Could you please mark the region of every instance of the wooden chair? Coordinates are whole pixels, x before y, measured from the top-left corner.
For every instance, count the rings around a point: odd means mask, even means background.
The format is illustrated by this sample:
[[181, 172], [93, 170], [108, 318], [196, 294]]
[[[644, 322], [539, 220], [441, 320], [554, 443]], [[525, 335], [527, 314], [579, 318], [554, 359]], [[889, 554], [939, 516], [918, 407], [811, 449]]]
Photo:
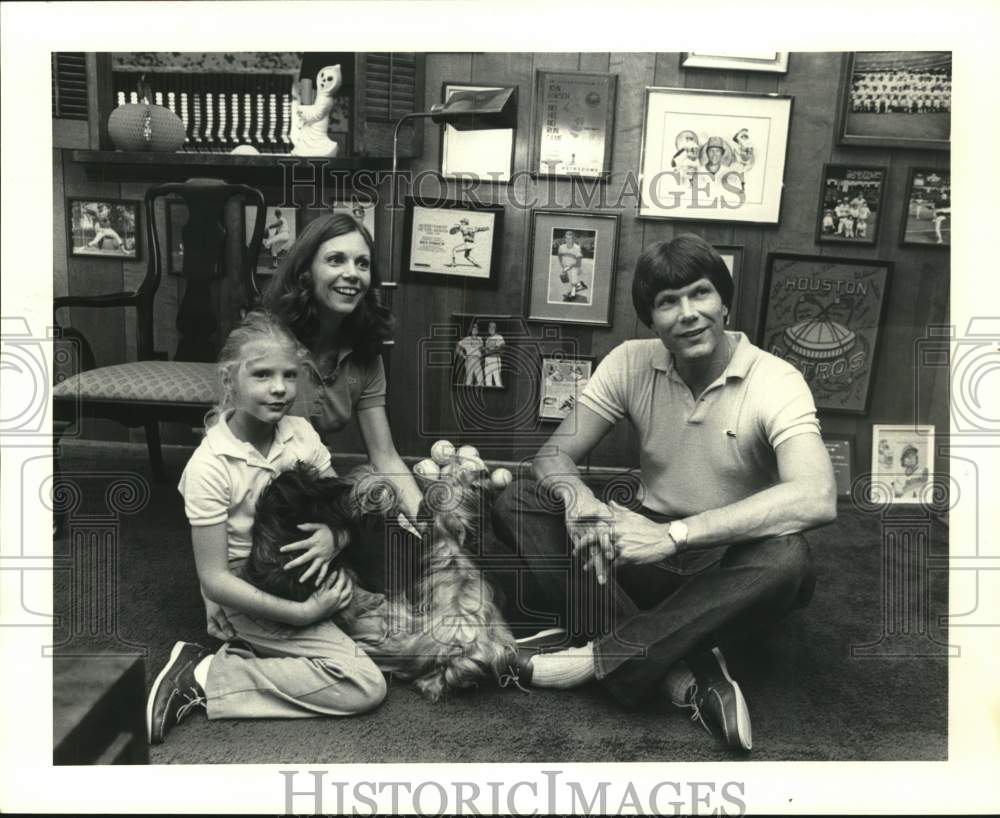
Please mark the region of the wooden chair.
[[[129, 427], [144, 426], [152, 473], [157, 480], [164, 476], [158, 423], [169, 420], [200, 427], [206, 411], [216, 403], [218, 390], [215, 360], [226, 334], [259, 297], [254, 272], [263, 237], [266, 214], [263, 196], [256, 188], [208, 180], [158, 185], [149, 189], [144, 196], [145, 223], [149, 258], [145, 277], [135, 291], [91, 296], [62, 296], [54, 299], [57, 332], [79, 344], [80, 371], [58, 382], [53, 390], [57, 440], [60, 427], [81, 417], [113, 419]], [[183, 277], [186, 285], [176, 318], [178, 344], [172, 360], [154, 348], [154, 304], [170, 248], [162, 247], [155, 214], [156, 201], [177, 196], [186, 204], [189, 219], [183, 229]], [[58, 310], [70, 307], [131, 307], [135, 309], [137, 361], [95, 368], [90, 346], [77, 330], [59, 330]], [[256, 205], [256, 218], [249, 247], [244, 247], [242, 207], [236, 212], [229, 203]], [[218, 317], [212, 305], [218, 301], [222, 304]]]

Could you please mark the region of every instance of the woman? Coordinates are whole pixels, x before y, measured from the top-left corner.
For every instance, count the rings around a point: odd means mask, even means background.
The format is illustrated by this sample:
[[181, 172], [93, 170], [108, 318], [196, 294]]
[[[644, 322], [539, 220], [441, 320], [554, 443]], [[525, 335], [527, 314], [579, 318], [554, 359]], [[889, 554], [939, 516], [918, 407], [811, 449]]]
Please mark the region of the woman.
[[[380, 281], [374, 266], [374, 242], [366, 228], [347, 213], [335, 213], [312, 221], [292, 244], [280, 268], [263, 295], [263, 306], [284, 322], [311, 353], [312, 384], [302, 384], [304, 398], [294, 411], [308, 416], [325, 443], [356, 417], [371, 464], [396, 486], [404, 515], [415, 521], [422, 496], [413, 477], [396, 450], [386, 413], [386, 378], [380, 352], [393, 327], [393, 315], [378, 302], [377, 291]], [[362, 533], [367, 544], [353, 550], [358, 554], [356, 567], [366, 587], [380, 591], [385, 587], [384, 527]]]

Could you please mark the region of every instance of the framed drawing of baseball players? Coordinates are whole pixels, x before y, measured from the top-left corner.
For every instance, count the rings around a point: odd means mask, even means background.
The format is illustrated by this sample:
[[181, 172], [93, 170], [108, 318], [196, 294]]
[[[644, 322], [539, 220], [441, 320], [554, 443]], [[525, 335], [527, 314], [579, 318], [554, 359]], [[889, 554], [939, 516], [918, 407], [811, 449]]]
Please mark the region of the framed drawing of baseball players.
[[405, 201], [403, 256], [403, 275], [406, 280], [425, 283], [440, 283], [449, 279], [460, 280], [464, 285], [495, 286], [499, 263], [500, 242], [503, 231], [503, 206], [466, 203], [450, 200], [431, 199], [424, 203], [418, 197], [407, 197]]
[[651, 87], [646, 88], [639, 174], [640, 191], [638, 217], [777, 224], [779, 219], [787, 144], [793, 99], [789, 95]]
[[620, 215], [616, 213], [582, 212], [535, 209], [532, 213], [531, 236], [528, 245], [529, 284], [527, 298], [527, 315], [529, 319], [611, 327]]

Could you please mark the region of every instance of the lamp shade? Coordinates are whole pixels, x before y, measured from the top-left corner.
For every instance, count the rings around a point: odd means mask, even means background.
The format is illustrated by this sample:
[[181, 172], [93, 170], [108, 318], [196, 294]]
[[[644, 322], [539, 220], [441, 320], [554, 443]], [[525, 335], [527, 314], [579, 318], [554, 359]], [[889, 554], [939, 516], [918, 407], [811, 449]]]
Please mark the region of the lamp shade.
[[458, 130], [506, 129], [515, 128], [517, 124], [517, 87], [506, 87], [494, 90], [460, 90], [453, 93], [446, 102], [433, 105], [430, 112], [434, 123], [451, 125]]

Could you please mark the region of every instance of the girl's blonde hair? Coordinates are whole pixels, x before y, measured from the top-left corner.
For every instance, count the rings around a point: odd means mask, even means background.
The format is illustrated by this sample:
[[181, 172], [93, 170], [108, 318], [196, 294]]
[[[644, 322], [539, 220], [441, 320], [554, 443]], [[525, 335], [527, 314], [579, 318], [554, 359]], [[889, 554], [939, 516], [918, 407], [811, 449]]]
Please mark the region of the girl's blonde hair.
[[295, 358], [301, 362], [306, 356], [306, 352], [290, 330], [268, 311], [256, 310], [247, 314], [242, 320], [229, 334], [218, 356], [217, 369], [220, 388], [220, 397], [218, 403], [206, 414], [204, 423], [206, 428], [215, 424], [228, 411], [235, 408], [233, 397], [233, 386], [238, 368], [244, 362], [243, 351], [248, 344], [263, 341], [271, 341], [285, 345], [292, 350]]

